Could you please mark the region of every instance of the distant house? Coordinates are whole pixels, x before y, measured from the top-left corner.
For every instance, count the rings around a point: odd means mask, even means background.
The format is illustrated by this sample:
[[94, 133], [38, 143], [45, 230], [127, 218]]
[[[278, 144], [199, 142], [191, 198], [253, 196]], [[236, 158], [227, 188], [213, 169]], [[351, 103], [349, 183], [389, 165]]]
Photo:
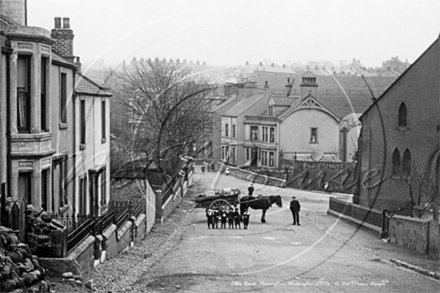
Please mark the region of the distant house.
[[418, 202], [418, 190], [413, 186], [413, 196], [411, 200], [409, 186], [402, 181], [406, 176], [416, 177], [422, 175], [426, 172], [436, 178], [437, 192], [439, 183], [440, 131], [440, 114], [439, 70], [440, 60], [439, 39], [437, 39], [363, 114], [360, 118], [362, 125], [361, 134], [359, 138], [359, 179], [360, 177], [359, 192], [353, 200], [364, 206], [398, 211], [410, 216], [413, 206], [424, 202]]
[[266, 91], [262, 91], [254, 87], [247, 88], [245, 87], [246, 92], [239, 94], [239, 98], [235, 104], [221, 114], [221, 124], [220, 135], [221, 133], [220, 150], [221, 154], [220, 159], [227, 163], [240, 166], [248, 163], [250, 159], [252, 150], [259, 147], [254, 145], [258, 140], [258, 135], [254, 130], [252, 126], [247, 123], [247, 115], [255, 113], [261, 114], [265, 111], [266, 105], [266, 100], [268, 93], [268, 88]]

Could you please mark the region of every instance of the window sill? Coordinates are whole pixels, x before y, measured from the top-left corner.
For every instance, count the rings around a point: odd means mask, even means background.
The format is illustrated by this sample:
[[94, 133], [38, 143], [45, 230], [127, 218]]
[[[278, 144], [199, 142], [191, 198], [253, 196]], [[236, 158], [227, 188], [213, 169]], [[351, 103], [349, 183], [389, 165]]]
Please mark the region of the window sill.
[[309, 142], [309, 144], [318, 144], [318, 142]]
[[59, 129], [67, 129], [68, 127], [68, 123], [59, 123]]
[[85, 144], [80, 144], [80, 150], [82, 150], [86, 149], [87, 145]]

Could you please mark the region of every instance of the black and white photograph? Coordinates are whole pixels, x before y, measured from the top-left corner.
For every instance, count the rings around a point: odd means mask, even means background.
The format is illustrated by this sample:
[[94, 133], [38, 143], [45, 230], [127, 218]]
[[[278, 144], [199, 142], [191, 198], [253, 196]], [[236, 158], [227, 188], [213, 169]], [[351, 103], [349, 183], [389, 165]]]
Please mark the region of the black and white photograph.
[[0, 0], [0, 293], [118, 293], [122, 292], [181, 293], [387, 292], [440, 292], [440, 1], [436, 0], [125, 0]]

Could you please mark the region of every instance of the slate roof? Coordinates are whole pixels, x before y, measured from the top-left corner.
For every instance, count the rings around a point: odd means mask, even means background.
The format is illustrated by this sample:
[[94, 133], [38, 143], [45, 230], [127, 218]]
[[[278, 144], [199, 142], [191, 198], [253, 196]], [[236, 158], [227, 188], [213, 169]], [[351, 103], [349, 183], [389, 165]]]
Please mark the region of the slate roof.
[[230, 97], [225, 101], [217, 105], [214, 105], [212, 108], [212, 112], [216, 112], [221, 113], [223, 108], [228, 105], [232, 103], [237, 102], [238, 100], [236, 95], [234, 95]]
[[236, 104], [231, 108], [224, 113], [224, 116], [238, 117], [257, 102], [262, 99], [265, 98], [265, 94], [256, 94], [251, 96], [243, 98]]
[[275, 106], [288, 106], [292, 105], [293, 102], [299, 98], [294, 96], [284, 97], [275, 97], [275, 96], [272, 98], [275, 104]]
[[64, 66], [69, 67], [73, 69], [77, 68], [76, 67], [74, 64], [65, 59], [59, 54], [56, 52], [52, 50], [52, 63], [60, 64]]
[[315, 99], [329, 110], [339, 118], [342, 119], [347, 115], [351, 113], [362, 113], [368, 109], [372, 105], [373, 101], [372, 96], [367, 94], [353, 95], [346, 96], [338, 95], [319, 95], [319, 93], [316, 97], [314, 96]]
[[83, 95], [99, 96], [103, 96], [110, 97], [111, 95], [110, 90], [107, 88], [100, 86], [85, 76], [80, 73], [77, 73], [75, 77], [75, 89], [76, 93]]

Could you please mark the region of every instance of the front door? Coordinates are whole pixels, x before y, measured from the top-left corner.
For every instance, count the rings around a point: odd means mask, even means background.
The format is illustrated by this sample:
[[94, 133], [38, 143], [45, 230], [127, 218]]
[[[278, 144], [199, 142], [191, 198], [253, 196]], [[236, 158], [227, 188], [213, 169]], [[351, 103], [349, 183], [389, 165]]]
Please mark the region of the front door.
[[251, 166], [257, 166], [257, 157], [258, 149], [256, 148], [252, 148], [251, 151]]

